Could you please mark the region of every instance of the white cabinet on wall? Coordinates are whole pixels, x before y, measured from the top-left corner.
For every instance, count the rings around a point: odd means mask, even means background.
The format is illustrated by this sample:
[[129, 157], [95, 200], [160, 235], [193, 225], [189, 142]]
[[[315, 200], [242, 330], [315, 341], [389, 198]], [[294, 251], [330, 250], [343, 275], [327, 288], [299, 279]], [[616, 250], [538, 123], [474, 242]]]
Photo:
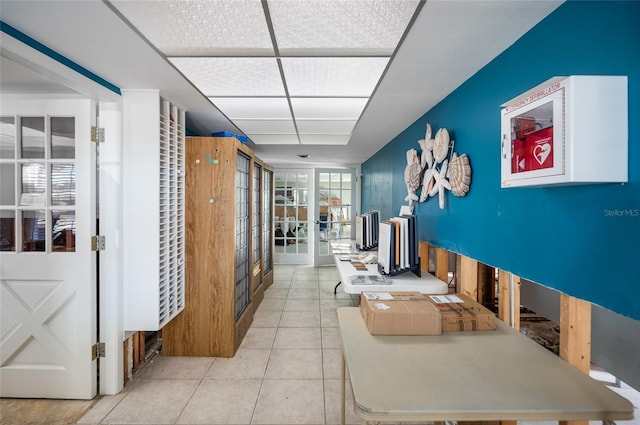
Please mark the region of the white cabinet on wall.
[[157, 90], [123, 90], [123, 200], [123, 235], [124, 329], [128, 331], [152, 331], [160, 329], [184, 309], [184, 244], [185, 240], [184, 217], [184, 198], [185, 176], [184, 169], [185, 125], [185, 112], [161, 97]]
[[559, 185], [616, 182], [627, 182], [628, 111], [627, 76], [571, 76], [567, 77], [555, 77], [502, 105], [501, 136], [501, 187]]

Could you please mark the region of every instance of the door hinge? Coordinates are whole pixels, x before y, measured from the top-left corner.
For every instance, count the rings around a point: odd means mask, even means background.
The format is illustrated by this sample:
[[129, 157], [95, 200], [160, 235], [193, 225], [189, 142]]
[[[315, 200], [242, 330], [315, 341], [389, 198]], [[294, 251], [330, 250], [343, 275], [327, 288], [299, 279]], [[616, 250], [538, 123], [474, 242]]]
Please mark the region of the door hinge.
[[105, 129], [100, 127], [95, 126], [91, 126], [91, 141], [93, 142], [100, 143], [104, 143], [105, 139]]
[[106, 246], [105, 237], [103, 236], [97, 235], [91, 237], [91, 250], [94, 251], [101, 251], [105, 250], [105, 244]]
[[92, 346], [92, 361], [98, 358], [104, 358], [105, 356], [105, 344], [104, 342], [100, 342], [93, 345]]

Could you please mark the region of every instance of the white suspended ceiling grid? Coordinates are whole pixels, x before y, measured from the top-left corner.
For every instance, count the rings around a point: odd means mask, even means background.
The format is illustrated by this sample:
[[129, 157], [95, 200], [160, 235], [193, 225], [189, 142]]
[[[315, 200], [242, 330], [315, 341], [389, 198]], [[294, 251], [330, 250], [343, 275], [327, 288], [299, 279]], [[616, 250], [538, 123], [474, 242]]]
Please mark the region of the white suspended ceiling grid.
[[226, 116], [257, 145], [347, 145], [356, 124], [378, 84], [404, 35], [422, 6], [422, 0], [187, 0], [175, 1], [117, 0], [110, 3]]

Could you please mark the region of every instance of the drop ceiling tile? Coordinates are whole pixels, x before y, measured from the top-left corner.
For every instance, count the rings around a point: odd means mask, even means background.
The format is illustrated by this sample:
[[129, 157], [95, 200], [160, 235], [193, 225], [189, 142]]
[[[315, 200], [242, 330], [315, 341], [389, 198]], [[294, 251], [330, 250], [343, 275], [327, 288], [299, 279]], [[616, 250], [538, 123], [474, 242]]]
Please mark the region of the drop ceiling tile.
[[296, 134], [296, 130], [292, 120], [234, 120], [234, 124], [245, 134]]
[[291, 100], [294, 116], [298, 119], [358, 119], [367, 104], [368, 98], [307, 98], [291, 98]]
[[255, 144], [259, 145], [264, 144], [264, 145], [273, 144], [298, 145], [299, 143], [297, 135], [285, 135], [263, 134], [249, 134], [247, 135]]
[[350, 135], [324, 134], [300, 134], [300, 144], [326, 145], [346, 145], [350, 139]]
[[210, 97], [223, 96], [284, 96], [285, 94], [276, 58], [252, 58], [220, 57], [212, 58], [200, 57], [188, 58], [174, 57], [169, 59], [201, 92]]
[[333, 134], [350, 135], [357, 121], [355, 120], [296, 120], [296, 124], [299, 132], [301, 135], [306, 134]]
[[318, 54], [341, 55], [355, 54], [362, 55], [381, 55], [390, 56], [399, 42], [419, 3], [419, 0], [360, 0], [356, 1], [336, 0], [270, 0], [268, 4], [279, 50], [282, 55]]
[[178, 56], [269, 55], [273, 56], [274, 52], [260, 0], [245, 0], [223, 1], [199, 0], [166, 1], [148, 0], [112, 0], [111, 3], [153, 44], [167, 56]]
[[330, 58], [281, 58], [290, 96], [339, 96], [366, 97], [371, 95], [387, 64], [389, 58], [359, 58], [334, 57]]
[[287, 100], [283, 97], [279, 98], [256, 98], [252, 97], [242, 98], [217, 98], [213, 97], [209, 99], [228, 117], [233, 120], [238, 119], [292, 119]]

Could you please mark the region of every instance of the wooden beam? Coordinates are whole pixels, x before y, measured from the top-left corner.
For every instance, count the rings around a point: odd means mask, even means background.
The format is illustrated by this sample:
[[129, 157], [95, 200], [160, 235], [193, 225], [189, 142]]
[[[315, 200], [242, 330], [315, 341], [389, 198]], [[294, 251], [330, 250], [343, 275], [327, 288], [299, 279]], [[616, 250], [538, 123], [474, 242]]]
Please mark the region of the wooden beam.
[[429, 243], [424, 241], [419, 241], [419, 254], [421, 265], [421, 270], [428, 273], [429, 271]]
[[440, 247], [436, 247], [436, 272], [435, 274], [437, 278], [447, 283], [448, 283], [449, 261], [449, 255], [448, 251]]
[[[591, 305], [589, 302], [575, 298], [565, 294], [561, 294], [560, 307], [560, 348], [559, 353], [562, 358], [583, 372], [589, 375], [590, 369], [591, 329]], [[559, 421], [559, 425], [588, 425], [589, 421]]]
[[464, 294], [477, 301], [478, 301], [478, 263], [477, 261], [463, 255], [459, 255], [460, 261], [460, 267], [458, 270], [458, 275], [456, 280], [458, 292]]
[[[498, 287], [499, 295], [498, 318], [518, 330], [520, 329], [520, 278], [502, 270], [499, 270], [499, 280]], [[511, 279], [513, 279], [513, 295], [511, 292]], [[509, 300], [513, 299], [513, 309]]]

